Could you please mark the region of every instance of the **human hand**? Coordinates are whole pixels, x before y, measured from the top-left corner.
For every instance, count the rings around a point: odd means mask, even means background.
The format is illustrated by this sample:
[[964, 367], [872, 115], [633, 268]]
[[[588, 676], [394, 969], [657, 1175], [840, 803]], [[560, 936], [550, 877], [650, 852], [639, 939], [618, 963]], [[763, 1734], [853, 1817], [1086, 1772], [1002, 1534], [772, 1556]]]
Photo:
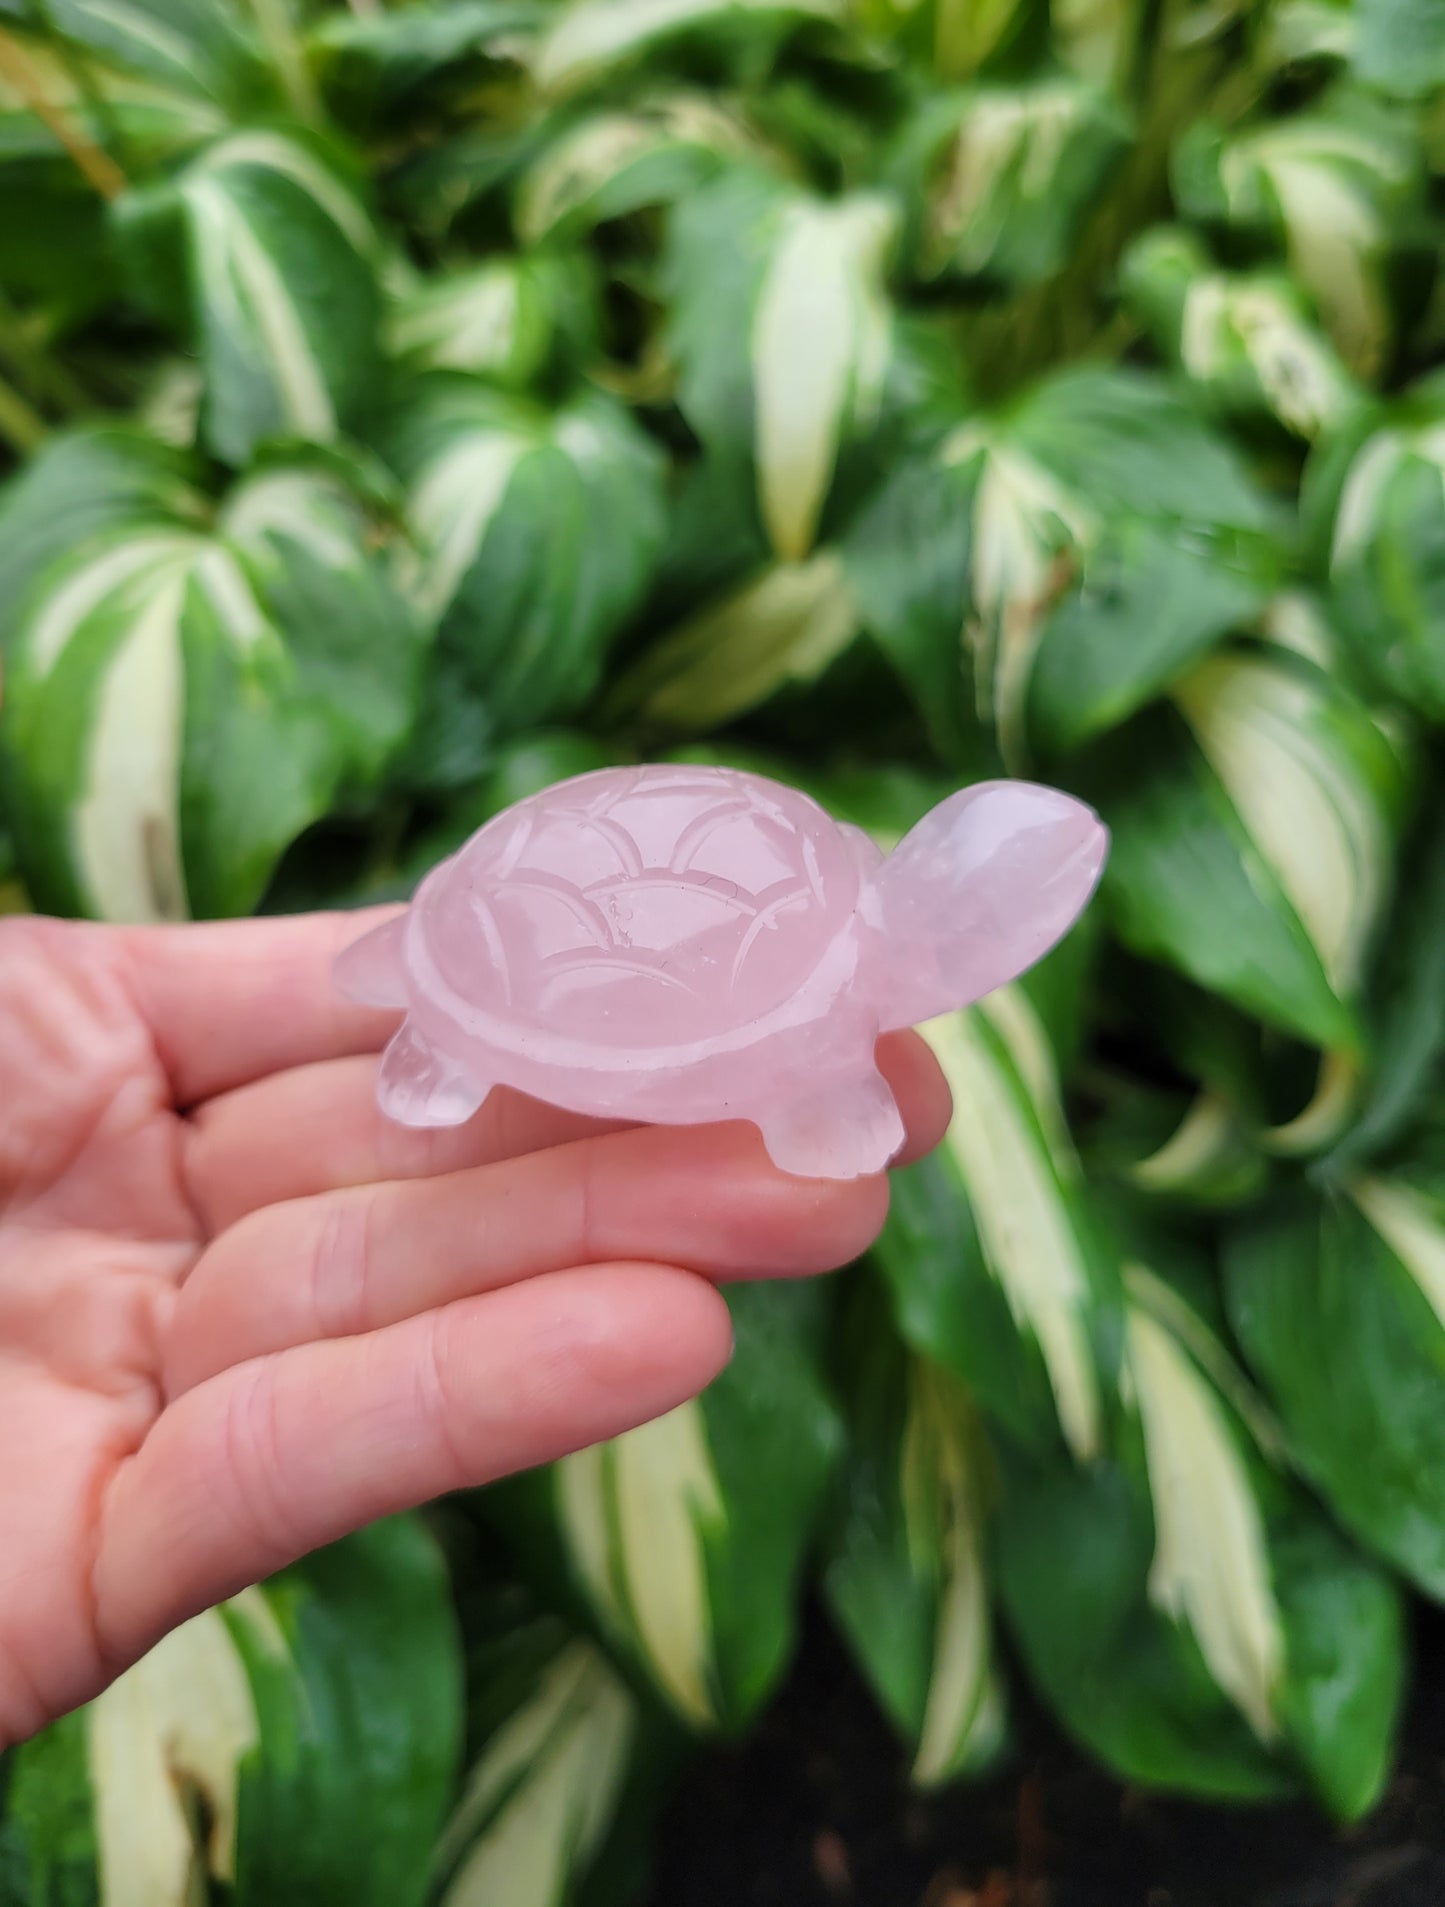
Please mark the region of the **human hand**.
[[[872, 1241], [886, 1213], [886, 1181], [804, 1182], [772, 1167], [751, 1127], [611, 1128], [498, 1090], [465, 1128], [422, 1133], [389, 1126], [375, 1109], [376, 1055], [394, 1020], [341, 1002], [330, 983], [332, 956], [376, 917], [341, 914], [184, 927], [117, 929], [36, 919], [0, 921], [0, 1749], [96, 1694], [173, 1625], [367, 1521], [616, 1435], [677, 1405], [709, 1383], [730, 1355], [729, 1313], [711, 1280], [817, 1272], [848, 1262]], [[936, 1142], [948, 1118], [948, 1092], [924, 1043], [907, 1033], [879, 1046], [916, 1155]]]

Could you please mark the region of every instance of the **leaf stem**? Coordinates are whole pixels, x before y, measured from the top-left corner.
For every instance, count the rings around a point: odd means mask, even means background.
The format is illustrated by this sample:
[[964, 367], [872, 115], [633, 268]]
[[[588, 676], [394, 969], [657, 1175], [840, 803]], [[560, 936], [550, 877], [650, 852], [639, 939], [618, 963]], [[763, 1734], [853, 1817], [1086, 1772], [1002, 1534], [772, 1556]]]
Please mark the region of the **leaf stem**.
[[111, 156], [82, 129], [72, 124], [63, 109], [47, 97], [41, 76], [18, 41], [0, 27], [0, 76], [11, 84], [28, 107], [61, 144], [83, 176], [106, 200], [114, 200], [126, 190], [129, 181]]

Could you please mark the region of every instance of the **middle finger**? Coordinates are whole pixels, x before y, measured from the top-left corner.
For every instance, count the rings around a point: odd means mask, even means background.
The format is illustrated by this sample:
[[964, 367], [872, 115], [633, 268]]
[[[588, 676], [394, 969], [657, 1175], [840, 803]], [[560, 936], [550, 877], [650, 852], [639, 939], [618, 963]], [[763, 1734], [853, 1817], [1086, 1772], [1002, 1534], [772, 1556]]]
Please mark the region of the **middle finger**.
[[168, 1336], [165, 1379], [171, 1396], [245, 1359], [319, 1339], [358, 1335], [475, 1293], [566, 1267], [627, 1260], [671, 1263], [716, 1277], [814, 1273], [848, 1263], [872, 1242], [886, 1214], [888, 1193], [883, 1175], [844, 1182], [798, 1179], [773, 1167], [754, 1128], [738, 1125], [630, 1129], [435, 1178], [369, 1184], [269, 1207], [244, 1217], [207, 1247], [180, 1291]]

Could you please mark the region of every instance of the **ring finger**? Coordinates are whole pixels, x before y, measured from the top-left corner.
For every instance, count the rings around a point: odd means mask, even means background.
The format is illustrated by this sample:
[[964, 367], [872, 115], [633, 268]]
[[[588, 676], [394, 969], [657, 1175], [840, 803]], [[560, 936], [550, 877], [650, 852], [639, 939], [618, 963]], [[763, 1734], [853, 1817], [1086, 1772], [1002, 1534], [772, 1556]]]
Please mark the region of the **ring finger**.
[[814, 1273], [849, 1262], [873, 1241], [887, 1209], [887, 1185], [882, 1176], [846, 1182], [799, 1180], [772, 1166], [754, 1129], [737, 1124], [710, 1128], [634, 1128], [435, 1178], [360, 1186], [264, 1208], [242, 1219], [208, 1246], [180, 1291], [168, 1336], [165, 1380], [172, 1396], [243, 1360], [318, 1339], [356, 1336], [469, 1295], [563, 1268], [625, 1259], [669, 1263], [719, 1277]]

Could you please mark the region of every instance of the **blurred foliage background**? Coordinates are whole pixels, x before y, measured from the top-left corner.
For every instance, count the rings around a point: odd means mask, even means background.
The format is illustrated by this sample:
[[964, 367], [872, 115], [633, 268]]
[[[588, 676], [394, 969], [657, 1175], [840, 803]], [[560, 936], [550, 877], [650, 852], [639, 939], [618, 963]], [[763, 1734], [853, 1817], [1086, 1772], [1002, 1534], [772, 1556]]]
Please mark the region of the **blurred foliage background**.
[[888, 841], [952, 785], [1001, 770], [1052, 779], [1096, 802], [1115, 837], [1102, 897], [1079, 932], [1026, 980], [929, 1029], [958, 1106], [942, 1153], [902, 1174], [873, 1260], [832, 1283], [736, 1291], [737, 1359], [704, 1398], [654, 1425], [435, 1514], [380, 1526], [187, 1625], [90, 1708], [0, 1761], [0, 1902], [186, 1907], [198, 1902], [550, 1907], [634, 1898], [653, 1811], [690, 1745], [747, 1730], [784, 1674], [812, 1583], [925, 1788], [965, 1779], [1011, 1753], [1011, 1691], [1026, 1679], [1087, 1751], [1135, 1783], [1222, 1800], [1306, 1793], [1350, 1821], [1382, 1791], [1405, 1677], [1409, 1597], [1445, 1599], [1445, 836], [1438, 823], [1445, 671], [1445, 279], [1445, 9], [1440, 0], [371, 0], [0, 0], [0, 891], [0, 905], [135, 921], [398, 897], [491, 812], [568, 772], [645, 756], [734, 761], [792, 779]]

